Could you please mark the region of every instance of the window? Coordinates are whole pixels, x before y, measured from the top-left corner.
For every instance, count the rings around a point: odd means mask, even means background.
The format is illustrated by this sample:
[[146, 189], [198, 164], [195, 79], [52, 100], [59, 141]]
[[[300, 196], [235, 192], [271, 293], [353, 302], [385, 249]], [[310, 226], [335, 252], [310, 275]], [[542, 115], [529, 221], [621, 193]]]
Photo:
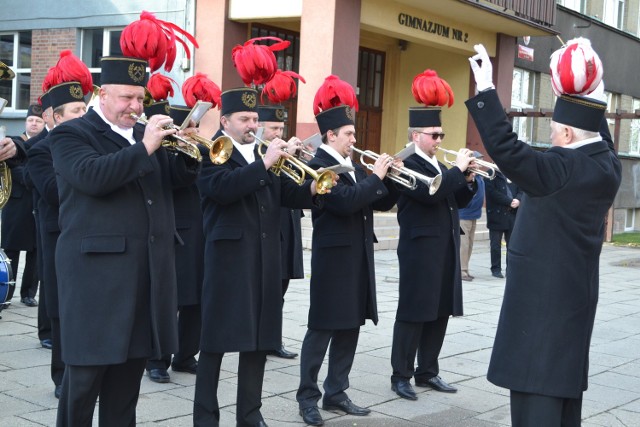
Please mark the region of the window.
[[81, 59], [89, 68], [92, 74], [94, 84], [100, 85], [100, 60], [103, 56], [116, 55], [123, 55], [120, 46], [120, 36], [122, 32], [122, 28], [115, 29], [101, 28], [99, 29], [86, 29], [82, 31], [81, 42]]
[[558, 3], [565, 7], [576, 11], [581, 13], [585, 13], [585, 0], [559, 0]]
[[625, 222], [625, 226], [624, 231], [634, 231], [635, 227], [635, 217], [636, 209], [634, 208], [629, 208], [631, 209], [626, 209]]
[[603, 22], [611, 26], [615, 27], [619, 29], [623, 29], [624, 15], [624, 8], [625, 4], [624, 0], [604, 0]]
[[0, 60], [12, 69], [16, 76], [13, 80], [4, 81], [0, 81], [0, 97], [4, 98], [8, 101], [7, 110], [26, 110], [30, 103], [31, 69], [32, 31], [23, 31], [14, 33], [0, 33]]
[[[514, 68], [513, 74], [512, 91], [511, 107], [520, 111], [533, 108], [533, 103], [535, 84], [535, 77], [533, 72], [519, 68]], [[533, 119], [525, 117], [515, 117], [513, 124], [514, 131], [518, 136], [520, 140], [531, 143], [532, 139], [533, 125]]]
[[[640, 155], [640, 119], [631, 119], [631, 131], [629, 145], [629, 153], [631, 154]], [[633, 99], [633, 111], [636, 111], [640, 109], [640, 99]]]

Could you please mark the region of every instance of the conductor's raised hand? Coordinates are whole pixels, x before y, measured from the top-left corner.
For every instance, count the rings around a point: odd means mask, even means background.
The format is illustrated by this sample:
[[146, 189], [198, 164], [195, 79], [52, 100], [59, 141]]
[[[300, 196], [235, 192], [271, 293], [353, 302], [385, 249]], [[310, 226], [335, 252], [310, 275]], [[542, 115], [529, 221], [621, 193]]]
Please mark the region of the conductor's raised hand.
[[156, 151], [161, 146], [162, 140], [177, 132], [177, 131], [173, 126], [173, 120], [171, 117], [163, 115], [153, 115], [148, 121], [145, 127], [145, 130], [142, 142], [144, 145], [149, 155]]
[[492, 80], [493, 78], [492, 73], [492, 65], [485, 47], [481, 44], [474, 45], [474, 49], [477, 53], [468, 59], [475, 79], [477, 91], [480, 92], [489, 89], [495, 88]]

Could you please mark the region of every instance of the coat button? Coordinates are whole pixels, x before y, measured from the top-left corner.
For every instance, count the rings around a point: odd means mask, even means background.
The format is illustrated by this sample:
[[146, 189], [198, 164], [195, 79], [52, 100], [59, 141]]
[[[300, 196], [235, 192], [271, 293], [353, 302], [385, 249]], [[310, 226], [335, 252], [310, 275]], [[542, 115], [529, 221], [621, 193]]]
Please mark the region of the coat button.
[[155, 239], [155, 236], [153, 235], [151, 235], [149, 240], [150, 240], [151, 243], [154, 243]]
[[260, 209], [262, 213], [266, 212], [266, 207], [263, 205], [261, 205]]
[[484, 108], [485, 103], [483, 101], [479, 101], [477, 104], [477, 107], [480, 109]]
[[382, 195], [382, 190], [377, 190], [376, 193], [378, 195]]
[[265, 180], [261, 179], [259, 182], [260, 185], [263, 186], [265, 185]]
[[148, 200], [147, 201], [148, 205], [152, 205], [153, 203], [154, 202], [150, 199]]
[[364, 216], [364, 221], [368, 220], [367, 219], [367, 217], [365, 214]]
[[262, 233], [262, 238], [265, 239], [267, 238], [267, 233]]

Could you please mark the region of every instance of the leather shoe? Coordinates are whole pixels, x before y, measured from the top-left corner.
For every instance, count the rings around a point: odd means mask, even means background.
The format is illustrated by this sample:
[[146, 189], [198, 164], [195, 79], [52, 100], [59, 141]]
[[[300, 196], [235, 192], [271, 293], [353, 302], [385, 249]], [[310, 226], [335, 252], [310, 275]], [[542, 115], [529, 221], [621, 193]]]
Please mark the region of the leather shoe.
[[62, 385], [56, 385], [55, 387], [54, 394], [55, 398], [59, 399], [61, 394], [62, 389]]
[[302, 416], [303, 420], [307, 425], [316, 426], [320, 426], [325, 425], [317, 406], [311, 406], [311, 407], [300, 409], [300, 415]]
[[178, 372], [182, 372], [186, 373], [195, 374], [197, 373], [198, 362], [196, 361], [190, 365], [180, 365], [172, 364], [171, 367], [173, 371]]
[[417, 396], [411, 385], [408, 381], [400, 381], [396, 382], [392, 382], [391, 387], [392, 391], [393, 391], [399, 396], [405, 399], [412, 400], [417, 400]]
[[473, 280], [473, 278], [471, 276], [467, 275], [462, 275], [461, 278], [462, 281], [469, 281], [469, 282]]
[[166, 369], [150, 369], [152, 370], [148, 370], [148, 375], [151, 381], [158, 383], [166, 383], [170, 381], [170, 377]]
[[500, 272], [492, 272], [492, 276], [498, 278], [504, 278], [504, 275]]
[[297, 353], [291, 352], [285, 349], [284, 344], [282, 344], [280, 348], [276, 350], [269, 352], [270, 355], [276, 356], [281, 358], [290, 359], [296, 358], [298, 355]]
[[52, 348], [52, 340], [50, 339], [45, 339], [40, 341], [41, 345], [43, 348], [51, 350]]
[[21, 301], [22, 303], [30, 307], [35, 307], [39, 304], [38, 303], [34, 298], [29, 297], [25, 297], [21, 299]]
[[419, 387], [428, 387], [440, 392], [451, 393], [456, 393], [458, 389], [450, 385], [443, 380], [442, 380], [440, 376], [436, 376], [424, 381], [417, 381], [416, 379], [415, 385]]
[[360, 416], [368, 415], [371, 412], [370, 409], [360, 407], [354, 404], [351, 400], [347, 398], [344, 401], [336, 403], [323, 403], [323, 409], [328, 411], [332, 411], [339, 410], [344, 412], [349, 415]]

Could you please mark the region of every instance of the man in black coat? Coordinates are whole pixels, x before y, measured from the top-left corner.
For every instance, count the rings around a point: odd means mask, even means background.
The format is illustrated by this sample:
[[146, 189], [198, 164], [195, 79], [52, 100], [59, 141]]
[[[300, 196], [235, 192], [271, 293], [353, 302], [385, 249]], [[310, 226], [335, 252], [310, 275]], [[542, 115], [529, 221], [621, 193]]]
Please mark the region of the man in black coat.
[[524, 193], [508, 249], [508, 265], [505, 292], [487, 378], [492, 383], [511, 390], [511, 417], [513, 426], [580, 426], [582, 395], [588, 384], [589, 347], [597, 306], [599, 282], [599, 260], [605, 229], [605, 218], [621, 182], [621, 165], [615, 152], [604, 116], [607, 103], [575, 95], [563, 95], [557, 99], [551, 123], [551, 148], [544, 152], [535, 151], [526, 143], [518, 140], [506, 115], [492, 83], [492, 66], [484, 46], [475, 45], [477, 53], [470, 61], [479, 94], [465, 102], [488, 152], [501, 170], [521, 188]]
[[[434, 156], [444, 136], [440, 118], [440, 109], [436, 107], [417, 107], [409, 109], [409, 123], [408, 136], [416, 151], [405, 160], [405, 167], [429, 177], [442, 176], [441, 184], [435, 194], [430, 194], [429, 188], [421, 181], [416, 189], [402, 188], [398, 204], [398, 220], [400, 228], [399, 244], [397, 251], [400, 268], [399, 299], [394, 328], [391, 361], [392, 368], [391, 387], [399, 396], [411, 400], [418, 399], [409, 380], [414, 377], [416, 386], [433, 388], [438, 391], [452, 393], [458, 390], [440, 378], [438, 358], [445, 337], [449, 316], [462, 316], [462, 287], [460, 263], [460, 230], [458, 209], [468, 205], [476, 191], [475, 174], [464, 174], [473, 158], [473, 152], [467, 149], [461, 149], [456, 158], [456, 166], [449, 169]], [[418, 367], [413, 369], [417, 351]]]
[[[54, 384], [54, 395], [59, 398], [61, 392], [64, 369], [61, 353], [60, 328], [60, 317], [58, 307], [58, 291], [55, 264], [55, 248], [60, 231], [58, 223], [59, 199], [55, 172], [51, 152], [50, 139], [46, 137], [30, 148], [28, 153], [29, 157], [27, 167], [38, 205], [38, 227], [40, 240], [39, 253], [42, 258], [41, 291], [45, 295], [46, 313], [51, 325], [51, 377]], [[48, 94], [55, 126], [84, 115], [86, 111], [86, 105], [83, 99], [72, 98], [71, 93], [81, 94], [81, 85], [77, 82], [68, 82], [52, 87]], [[44, 302], [41, 296], [41, 304]]]
[[205, 238], [205, 275], [202, 297], [202, 325], [201, 348], [198, 364], [193, 416], [195, 426], [218, 426], [220, 414], [217, 393], [221, 363], [225, 352], [239, 352], [236, 422], [238, 426], [266, 426], [260, 412], [262, 386], [267, 352], [275, 350], [281, 346], [282, 302], [280, 246], [280, 207], [285, 206], [292, 208], [310, 208], [317, 204], [315, 182], [309, 181], [300, 186], [288, 179], [282, 179], [269, 169], [285, 154], [286, 142], [279, 139], [271, 141], [260, 157], [254, 134], [258, 128], [257, 91], [247, 88], [238, 88], [222, 92], [221, 132], [213, 136], [224, 135], [233, 140], [233, 150], [230, 158], [223, 164], [212, 164], [207, 152], [203, 157], [203, 166], [198, 182], [203, 207]]
[[131, 114], [142, 115], [147, 61], [128, 57], [103, 57], [101, 61], [101, 87], [97, 104], [82, 117], [57, 126], [49, 135], [60, 200], [59, 215], [60, 234], [56, 248], [56, 268], [58, 283], [62, 357], [66, 365], [58, 411], [57, 426], [90, 425], [98, 395], [100, 425], [134, 425], [139, 388], [147, 359], [175, 352], [177, 345], [176, 320], [177, 300], [174, 249], [177, 238], [173, 209], [172, 188], [187, 185], [196, 179], [199, 163], [182, 155], [174, 155], [161, 148], [161, 141], [177, 131], [168, 127], [172, 122], [171, 117], [160, 115], [152, 117], [146, 127], [137, 124]]
[[522, 194], [517, 185], [506, 178], [502, 172], [496, 170], [495, 175], [492, 179], [484, 178], [486, 198], [486, 206], [487, 228], [489, 229], [490, 245], [491, 272], [493, 277], [500, 278], [504, 278], [501, 266], [501, 245], [503, 237], [508, 247], [511, 234], [515, 221], [517, 211]]
[[[353, 110], [348, 106], [344, 105], [324, 110], [315, 116], [324, 141], [308, 165], [316, 169], [342, 166], [356, 170], [340, 173], [340, 180], [327, 196], [324, 209], [313, 209], [312, 266], [308, 328], [301, 350], [300, 382], [296, 397], [304, 423], [311, 425], [323, 425], [323, 420], [318, 409], [318, 401], [323, 397], [323, 409], [341, 411], [351, 415], [366, 416], [371, 410], [353, 404], [346, 393], [349, 383], [349, 375], [356, 351], [360, 327], [369, 318], [376, 324], [378, 320], [376, 294], [373, 247], [375, 240], [373, 229], [373, 210], [390, 210], [395, 204], [398, 195], [390, 181], [382, 182], [394, 159], [384, 153], [376, 160], [371, 176], [367, 174], [361, 165], [351, 165], [351, 147], [356, 143]], [[327, 378], [323, 381], [324, 397], [318, 387], [318, 375], [328, 348], [330, 353]]]
[[[282, 284], [283, 301], [291, 279], [299, 279], [304, 277], [304, 272], [301, 234], [301, 219], [303, 215], [302, 210], [283, 207], [281, 211], [281, 219], [280, 223], [281, 235]], [[285, 109], [281, 106], [259, 106], [258, 110], [260, 125], [263, 129], [262, 139], [269, 141], [275, 138], [282, 138], [284, 131]], [[280, 348], [268, 354], [291, 360], [299, 355], [287, 350], [283, 342]], [[287, 141], [290, 147], [301, 143], [300, 139], [294, 136]]]
[[[20, 290], [21, 302], [27, 306], [34, 307], [38, 305], [36, 298], [38, 287], [38, 279], [36, 233], [36, 227], [33, 212], [34, 207], [31, 188], [25, 180], [25, 166], [17, 165], [11, 168], [12, 184], [11, 197], [1, 211], [1, 238], [0, 245], [4, 250], [11, 263], [12, 271], [17, 275], [21, 251], [25, 252], [26, 257]], [[44, 122], [42, 118], [42, 107], [38, 104], [31, 104], [28, 109], [27, 117], [25, 121], [25, 132], [19, 137], [12, 138], [17, 142], [24, 142], [24, 147], [28, 151], [27, 142], [30, 138], [35, 137], [44, 130]], [[11, 291], [9, 297], [14, 296]]]

